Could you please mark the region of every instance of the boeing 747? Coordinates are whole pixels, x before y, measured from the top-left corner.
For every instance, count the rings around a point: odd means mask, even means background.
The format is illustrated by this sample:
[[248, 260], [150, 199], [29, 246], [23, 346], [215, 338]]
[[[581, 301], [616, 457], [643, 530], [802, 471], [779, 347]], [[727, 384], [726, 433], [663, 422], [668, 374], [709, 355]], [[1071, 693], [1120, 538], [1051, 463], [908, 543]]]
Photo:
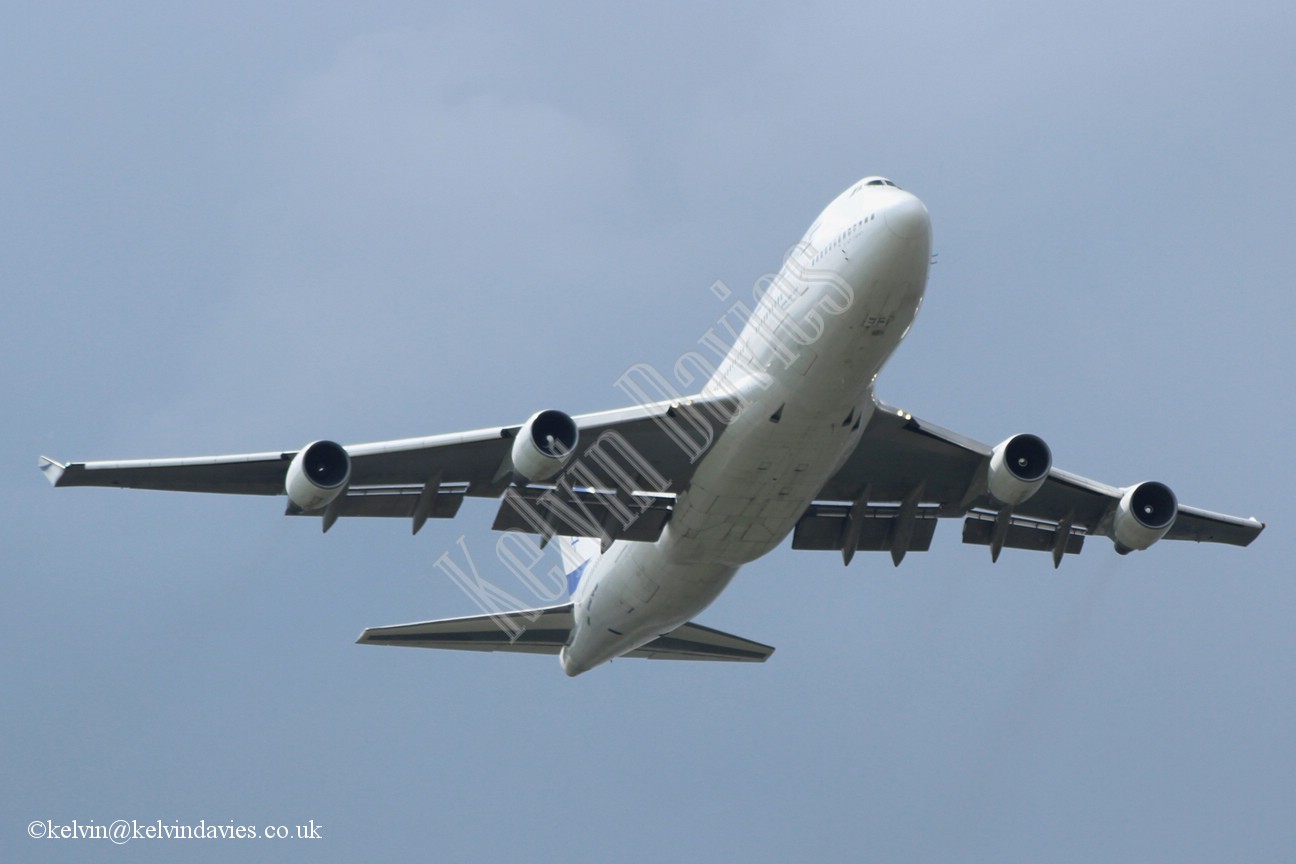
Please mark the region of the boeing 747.
[[1112, 486], [1053, 467], [1050, 448], [1035, 434], [1015, 434], [990, 447], [876, 400], [873, 389], [879, 372], [908, 332], [923, 299], [931, 257], [931, 225], [923, 202], [883, 177], [867, 177], [845, 190], [820, 213], [761, 295], [744, 312], [721, 361], [690, 351], [679, 366], [707, 376], [700, 391], [684, 397], [645, 366], [632, 369], [619, 383], [640, 402], [629, 408], [573, 417], [554, 409], [538, 411], [523, 423], [460, 433], [344, 446], [322, 439], [295, 450], [196, 458], [61, 463], [43, 456], [39, 465], [52, 484], [287, 496], [287, 514], [319, 517], [326, 532], [341, 516], [406, 518], [416, 534], [428, 519], [452, 518], [466, 495], [502, 499], [493, 527], [559, 541], [571, 593], [554, 605], [365, 630], [361, 643], [558, 654], [565, 673], [573, 676], [619, 657], [764, 661], [773, 648], [692, 623], [740, 570], [790, 538], [793, 549], [838, 551], [846, 565], [861, 551], [886, 552], [897, 565], [908, 553], [928, 550], [939, 519], [961, 519], [963, 542], [988, 547], [994, 560], [1005, 547], [1041, 551], [1056, 565], [1094, 536], [1106, 538], [1120, 554], [1146, 549], [1164, 538], [1247, 545], [1264, 529], [1263, 523], [1182, 505], [1167, 485], [1154, 481]]

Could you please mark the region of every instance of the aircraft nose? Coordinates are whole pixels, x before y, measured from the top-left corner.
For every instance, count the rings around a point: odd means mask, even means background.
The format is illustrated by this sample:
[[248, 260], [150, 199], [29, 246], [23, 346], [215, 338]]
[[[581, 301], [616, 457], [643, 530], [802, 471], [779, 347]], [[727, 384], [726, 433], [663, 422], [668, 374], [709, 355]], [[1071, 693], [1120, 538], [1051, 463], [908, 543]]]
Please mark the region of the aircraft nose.
[[912, 195], [906, 194], [888, 206], [884, 212], [884, 219], [890, 232], [901, 239], [915, 239], [930, 234], [930, 222], [927, 209], [919, 199]]

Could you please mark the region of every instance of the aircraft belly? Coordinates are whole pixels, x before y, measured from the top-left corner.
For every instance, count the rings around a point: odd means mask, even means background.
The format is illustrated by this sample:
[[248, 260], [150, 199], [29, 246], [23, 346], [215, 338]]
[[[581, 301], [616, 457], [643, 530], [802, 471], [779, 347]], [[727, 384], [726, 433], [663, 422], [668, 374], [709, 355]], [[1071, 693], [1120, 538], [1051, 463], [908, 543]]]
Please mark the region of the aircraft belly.
[[569, 675], [574, 675], [633, 650], [685, 624], [707, 607], [727, 586], [738, 568], [713, 562], [686, 564], [671, 560], [663, 543], [615, 543], [599, 563], [595, 589], [577, 599], [572, 640], [562, 654], [563, 666]]
[[[718, 560], [736, 565], [754, 560], [778, 545], [853, 447], [872, 407], [872, 382], [915, 319], [925, 288], [930, 246], [926, 235], [911, 242], [880, 228], [863, 234], [847, 260], [831, 272], [799, 270], [790, 260], [776, 281], [782, 300], [762, 303], [757, 320], [745, 331], [734, 354], [761, 359], [764, 375], [746, 378], [748, 403], [697, 468], [687, 490], [679, 497], [664, 536], [678, 561]], [[721, 370], [711, 383], [721, 389], [734, 370]]]
[[803, 261], [789, 259], [726, 358], [703, 390], [704, 394], [733, 393], [744, 405], [696, 467], [657, 543], [614, 543], [596, 569], [598, 587], [576, 602], [574, 637], [563, 653], [564, 670], [573, 675], [641, 646], [692, 619], [718, 596], [742, 564], [755, 560], [780, 544], [827, 481], [854, 449], [874, 407], [871, 383], [914, 321], [925, 287], [930, 250], [926, 232], [908, 240], [878, 222], [871, 222], [830, 270], [806, 270]]
[[674, 560], [685, 562], [719, 561], [736, 566], [764, 555], [783, 540], [829, 476], [853, 448], [859, 433], [854, 423], [842, 423], [852, 412], [863, 413], [861, 409], [845, 406], [812, 413], [796, 403], [784, 402], [778, 420], [771, 420], [768, 399], [745, 410], [699, 466], [686, 492], [679, 498], [663, 538]]

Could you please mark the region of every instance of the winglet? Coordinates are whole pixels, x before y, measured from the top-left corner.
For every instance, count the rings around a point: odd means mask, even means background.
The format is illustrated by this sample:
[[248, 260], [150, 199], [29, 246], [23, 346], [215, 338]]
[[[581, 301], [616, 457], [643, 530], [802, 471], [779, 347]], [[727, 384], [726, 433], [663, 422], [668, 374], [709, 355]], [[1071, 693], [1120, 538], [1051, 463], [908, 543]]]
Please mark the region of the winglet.
[[64, 472], [66, 465], [58, 462], [46, 456], [40, 456], [38, 460], [38, 467], [52, 486], [57, 486]]

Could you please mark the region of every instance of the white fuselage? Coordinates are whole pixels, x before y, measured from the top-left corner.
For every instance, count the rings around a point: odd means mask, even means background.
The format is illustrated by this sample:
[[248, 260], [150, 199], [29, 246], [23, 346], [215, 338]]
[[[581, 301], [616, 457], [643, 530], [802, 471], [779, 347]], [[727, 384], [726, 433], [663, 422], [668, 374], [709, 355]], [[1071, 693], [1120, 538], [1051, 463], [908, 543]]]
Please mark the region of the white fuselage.
[[930, 222], [920, 199], [878, 178], [866, 178], [840, 195], [822, 212], [756, 305], [743, 331], [704, 389], [703, 396], [730, 395], [742, 406], [717, 432], [718, 438], [698, 464], [686, 488], [679, 492], [670, 521], [657, 542], [615, 542], [593, 565], [575, 592], [575, 628], [560, 658], [567, 675], [575, 675], [645, 644], [695, 617], [719, 595], [742, 564], [755, 560], [782, 542], [827, 480], [852, 452], [875, 406], [872, 387], [878, 373], [910, 327], [922, 302], [930, 258]]

